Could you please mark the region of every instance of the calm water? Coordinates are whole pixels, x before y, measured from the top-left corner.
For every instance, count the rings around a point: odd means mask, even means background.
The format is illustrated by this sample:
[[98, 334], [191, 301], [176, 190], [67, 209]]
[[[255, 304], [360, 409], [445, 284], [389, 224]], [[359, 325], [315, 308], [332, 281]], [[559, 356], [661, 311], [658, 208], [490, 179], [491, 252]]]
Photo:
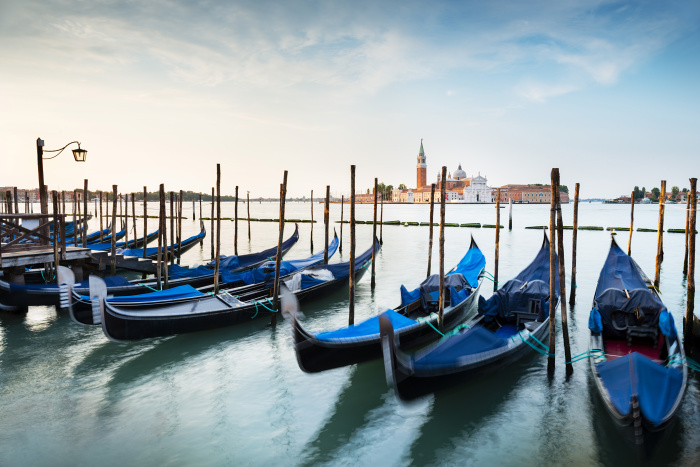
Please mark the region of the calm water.
[[[578, 362], [571, 379], [564, 376], [562, 335], [557, 321], [557, 369], [552, 379], [547, 377], [545, 357], [534, 353], [506, 370], [407, 405], [398, 402], [384, 379], [383, 364], [378, 361], [313, 375], [304, 374], [297, 366], [288, 321], [269, 328], [269, 318], [219, 330], [124, 344], [110, 343], [99, 327], [76, 326], [66, 314], [49, 307], [35, 307], [25, 314], [0, 313], [0, 466], [41, 465], [473, 465], [638, 465], [641, 459], [617, 431], [593, 392], [587, 361]], [[356, 321], [398, 304], [400, 284], [415, 287], [426, 273], [428, 227], [383, 226], [384, 245], [377, 259], [377, 286], [372, 292], [367, 275], [356, 288]], [[695, 373], [690, 372], [690, 382], [677, 422], [643, 459], [651, 465], [698, 465], [700, 461], [700, 395]], [[571, 310], [569, 319], [573, 355], [588, 350], [587, 318], [597, 278], [609, 248], [609, 232], [579, 231], [577, 306]], [[526, 230], [524, 226], [548, 224], [549, 206], [514, 206], [513, 231], [501, 230], [499, 275], [502, 281], [512, 277], [534, 257], [542, 241], [542, 231]], [[680, 327], [684, 313], [683, 234], [666, 234], [661, 283], [662, 297]], [[347, 324], [347, 289], [329, 297], [302, 304], [306, 326], [315, 332]], [[472, 234], [487, 258], [487, 270], [493, 271], [495, 229], [445, 228], [446, 269], [451, 268], [465, 252]], [[579, 225], [628, 226], [629, 206], [581, 204]], [[239, 224], [239, 253], [258, 251], [276, 244], [277, 224], [251, 223], [252, 241], [248, 241], [246, 223]], [[447, 222], [496, 223], [494, 206], [455, 205], [447, 207]], [[657, 234], [634, 232], [632, 254], [649, 276], [653, 277]], [[384, 206], [384, 220], [428, 221], [428, 206]], [[635, 227], [657, 228], [658, 206], [635, 206]], [[310, 224], [300, 224], [300, 240], [286, 258], [304, 258], [311, 252]], [[187, 253], [182, 264], [202, 263], [210, 258], [209, 235], [202, 246]], [[668, 205], [665, 227], [684, 228], [684, 206]], [[277, 203], [251, 204], [251, 217], [277, 217]], [[233, 222], [222, 223], [222, 253], [233, 254]], [[357, 225], [358, 253], [370, 247], [372, 226]], [[287, 218], [309, 218], [310, 204], [288, 203]], [[349, 259], [349, 227], [343, 227], [343, 252], [332, 261]], [[323, 225], [314, 225], [314, 251], [323, 248]], [[567, 275], [571, 268], [571, 231], [565, 232]], [[357, 206], [357, 219], [372, 220], [372, 206]], [[198, 222], [183, 221], [186, 236], [198, 232]], [[563, 207], [565, 224], [571, 225], [573, 205]], [[331, 220], [340, 219], [340, 205], [331, 205]], [[432, 264], [438, 269], [437, 229]], [[314, 218], [322, 220], [322, 205], [314, 205]], [[484, 283], [481, 294], [489, 297], [493, 285]], [[617, 235], [619, 244], [627, 246], [627, 232]], [[233, 204], [224, 205], [224, 216], [233, 216]], [[507, 208], [502, 210], [502, 224], [507, 226]], [[185, 205], [185, 215], [191, 216], [191, 205]]]

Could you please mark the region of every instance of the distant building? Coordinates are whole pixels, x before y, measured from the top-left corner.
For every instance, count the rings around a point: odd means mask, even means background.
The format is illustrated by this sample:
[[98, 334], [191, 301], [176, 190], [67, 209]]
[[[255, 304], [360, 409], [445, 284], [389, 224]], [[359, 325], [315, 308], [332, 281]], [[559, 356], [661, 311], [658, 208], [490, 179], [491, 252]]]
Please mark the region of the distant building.
[[[507, 203], [512, 199], [514, 203], [519, 203], [548, 204], [551, 202], [551, 185], [537, 185], [531, 184], [525, 185], [509, 184], [501, 187], [500, 200], [503, 203]], [[568, 204], [570, 200], [567, 192], [560, 192], [561, 203]]]

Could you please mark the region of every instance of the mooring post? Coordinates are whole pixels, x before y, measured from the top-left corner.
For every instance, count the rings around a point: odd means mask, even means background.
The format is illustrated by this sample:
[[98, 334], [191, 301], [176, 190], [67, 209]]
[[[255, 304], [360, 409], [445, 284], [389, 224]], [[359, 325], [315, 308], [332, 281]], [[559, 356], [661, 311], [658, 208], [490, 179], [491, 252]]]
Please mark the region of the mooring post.
[[[147, 221], [148, 217], [147, 208], [147, 188], [145, 185], [143, 188], [143, 227], [144, 243], [142, 247], [143, 249], [142, 254], [143, 258], [146, 258], [146, 239], [148, 234], [147, 227]], [[160, 229], [160, 220], [158, 229]], [[160, 231], [158, 237], [160, 239]], [[160, 242], [159, 245], [160, 248]]]
[[87, 248], [87, 241], [88, 219], [88, 179], [84, 179], [83, 200], [84, 212], [83, 221], [82, 244], [83, 248]]
[[377, 208], [378, 184], [378, 178], [375, 178], [374, 183], [374, 199], [373, 222], [373, 227], [372, 250], [372, 256], [371, 279], [371, 287], [373, 290], [376, 285], [375, 275], [376, 245]]
[[123, 195], [126, 197], [125, 202], [124, 216], [125, 234], [125, 244], [127, 249], [129, 246], [129, 230], [128, 221], [129, 217], [128, 213], [129, 205], [128, 207], [129, 201], [128, 194]]
[[77, 212], [77, 219], [78, 220], [74, 219], [74, 224], [75, 228], [74, 233], [74, 247], [78, 247], [79, 242], [79, 238], [82, 234], [82, 228], [79, 229], [77, 226], [81, 221], [81, 214], [80, 195], [77, 189], [74, 192], [74, 198], [76, 202], [75, 205]]
[[[61, 193], [61, 200], [62, 210], [61, 214], [65, 215], [66, 213], [66, 205], [65, 194], [65, 190], [62, 190]], [[15, 202], [15, 213], [17, 213], [16, 206], [16, 199]], [[16, 192], [15, 195], [16, 197]]]
[[175, 237], [174, 209], [175, 201], [175, 195], [173, 191], [169, 191], [170, 209], [170, 253], [168, 256], [170, 264], [174, 264], [174, 260], [175, 254], [174, 245], [176, 244]]
[[[18, 190], [16, 186], [14, 188], [13, 186], [14, 200], [14, 210], [16, 214], [19, 214], [18, 203]], [[75, 224], [75, 218], [74, 220], [74, 226]]]
[[[54, 270], [56, 271], [59, 264], [59, 254], [58, 247], [59, 243], [58, 238], [60, 234], [59, 223], [59, 210], [60, 208], [58, 200], [58, 194], [56, 190], [52, 190], [51, 195], [52, 195], [53, 209], [54, 218], [53, 223], [53, 236], [54, 234], [53, 242], [54, 264]], [[11, 209], [11, 205], [8, 205], [8, 211], [12, 210]], [[9, 194], [9, 190], [7, 193]]]
[[102, 244], [103, 240], [103, 211], [102, 207], [103, 197], [102, 191], [98, 191], [99, 201], [99, 208], [100, 228], [100, 241]]
[[494, 276], [494, 282], [493, 287], [494, 293], [498, 288], [498, 277], [499, 255], [500, 229], [500, 187], [497, 188], [496, 211], [496, 222], [495, 245], [495, 253]]
[[238, 243], [238, 210], [239, 198], [239, 186], [235, 186], [235, 193], [234, 216], [234, 253], [237, 257], [238, 253], [237, 247]]
[[429, 235], [428, 254], [428, 258], [427, 273], [426, 277], [430, 277], [431, 273], [432, 253], [433, 243], [433, 239], [434, 207], [434, 201], [436, 185], [433, 182], [431, 185], [431, 196], [430, 200], [429, 221]]
[[683, 275], [687, 275], [688, 268], [689, 248], [689, 236], [690, 214], [691, 202], [690, 195], [689, 191], [686, 195], [686, 215], [685, 238], [684, 263], [683, 270]]
[[314, 222], [313, 211], [313, 202], [314, 204], [313, 197], [313, 190], [311, 190], [311, 197], [310, 201], [311, 205], [311, 225], [310, 246], [311, 252], [313, 255], [313, 226]]
[[512, 208], [513, 204], [512, 202], [512, 198], [509, 197], [509, 231], [512, 230]]
[[349, 285], [349, 325], [354, 325], [354, 309], [355, 287], [355, 174], [356, 166], [351, 164], [351, 193], [350, 216], [350, 238]]
[[196, 202], [194, 196], [192, 199], [192, 214], [193, 222], [196, 222], [197, 217], [196, 214]]
[[[203, 220], [202, 213], [202, 195], [203, 194], [199, 193], [199, 218], [201, 222]], [[201, 245], [203, 240], [201, 241], [200, 242]]]
[[340, 231], [340, 237], [339, 248], [339, 252], [342, 253], [343, 233], [343, 221], [344, 201], [344, 195], [341, 195], [341, 210]]
[[183, 209], [184, 193], [181, 189], [179, 193], [178, 206], [178, 225], [177, 229], [178, 235], [178, 252], [177, 265], [181, 264], [182, 246], [182, 225]]
[[211, 218], [210, 216], [211, 224], [211, 257], [213, 261], [215, 258], [215, 199], [216, 201], [215, 194], [215, 189], [216, 188], [212, 187], [211, 204]]
[[[134, 237], [133, 244], [133, 248], [138, 248], [137, 239], [138, 241], [137, 225], [136, 218], [135, 197], [135, 193], [133, 191], [131, 194], [132, 210], [132, 214], [133, 236]], [[144, 236], [144, 244], [143, 246], [145, 250], [146, 244], [146, 240]]]
[[695, 320], [694, 313], [695, 291], [694, 273], [695, 267], [696, 226], [697, 220], [697, 178], [690, 178], [690, 193], [691, 199], [690, 206], [689, 237], [689, 247], [688, 270], [686, 280], [687, 287], [686, 298], [686, 318], [685, 322], [686, 326], [685, 336], [690, 336], [691, 342], [694, 338], [693, 332], [693, 325]]
[[112, 216], [111, 239], [111, 274], [112, 276], [116, 275], [116, 232], [117, 234], [116, 225], [116, 216], [118, 197], [117, 191], [118, 187], [117, 185], [113, 185], [113, 199]]
[[555, 169], [551, 170], [551, 191], [550, 214], [550, 254], [549, 275], [550, 283], [549, 306], [549, 341], [548, 372], [554, 372], [555, 362], [554, 353], [555, 347], [555, 320], [556, 292], [556, 250], [555, 246], [556, 242], [556, 235], [555, 231], [556, 225], [556, 219], [555, 215], [556, 207], [556, 196]]
[[249, 244], [251, 240], [251, 231], [250, 210], [250, 202], [249, 191], [247, 191], [246, 208], [247, 206], [247, 218], [248, 236]]
[[634, 220], [634, 212], [635, 196], [635, 192], [633, 191], [632, 190], [631, 194], [630, 227], [628, 241], [628, 253], [627, 251], [628, 256], [631, 256], [631, 245], [633, 232]]
[[[578, 220], [578, 211], [579, 193], [580, 183], [576, 183], [575, 186], [574, 205], [572, 239], [572, 259], [571, 282], [571, 286], [569, 303], [573, 307], [575, 303], [576, 291], [577, 286], [576, 283], [576, 274], [577, 270], [576, 267]], [[562, 295], [562, 296], [565, 301], [565, 295]]]
[[325, 265], [328, 263], [328, 259], [329, 233], [329, 216], [330, 194], [330, 185], [327, 185], [326, 190], [325, 202], [324, 209], [324, 216], [325, 238], [324, 261]]
[[72, 206], [73, 216], [72, 215], [73, 223], [73, 241], [74, 247], [78, 247], [78, 237], [80, 230], [77, 223], [78, 219], [77, 214], [77, 199], [78, 195], [77, 189], [74, 189], [73, 192]]
[[[158, 245], [156, 265], [156, 272], [158, 287], [159, 289], [163, 289], [161, 282], [162, 275], [164, 228], [165, 221], [164, 218], [164, 184], [160, 184], [159, 191], [159, 200], [158, 233]], [[146, 250], [144, 244], [143, 253], [144, 259], [146, 256]], [[144, 188], [144, 194], [146, 193]]]
[[[220, 181], [221, 177], [220, 164], [217, 163], [216, 190], [216, 238], [215, 261], [215, 274], [214, 293], [218, 294], [219, 290], [220, 254], [220, 226], [221, 214], [220, 191]], [[212, 203], [214, 203], [214, 199], [212, 196]]]
[[565, 262], [563, 242], [563, 224], [560, 193], [560, 177], [559, 170], [557, 167], [554, 174], [556, 178], [556, 199], [557, 221], [557, 238], [558, 260], [558, 273], [560, 286], [561, 308], [562, 331], [564, 343], [565, 356], [566, 374], [569, 375], [573, 373], [573, 368], [571, 358], [571, 354], [569, 338], [567, 305], [566, 300], [565, 271]]
[[439, 270], [440, 278], [439, 309], [438, 313], [439, 329], [444, 330], [443, 316], [445, 295], [444, 284], [445, 275], [444, 266], [444, 237], [445, 215], [446, 182], [447, 176], [447, 167], [443, 166], [440, 184], [441, 192], [441, 207], [440, 209], [441, 213], [439, 241]]
[[279, 309], [279, 296], [280, 292], [279, 283], [283, 243], [284, 230], [285, 206], [287, 187], [287, 181], [288, 171], [285, 169], [283, 177], [283, 182], [280, 186], [280, 201], [279, 224], [279, 229], [277, 253], [275, 259], [276, 263], [273, 290], [273, 310], [271, 318], [271, 325], [275, 327], [277, 319], [276, 313]]
[[657, 240], [657, 248], [656, 261], [654, 285], [658, 291], [660, 283], [660, 267], [663, 260], [663, 239], [664, 217], [664, 212], [666, 189], [666, 180], [661, 180], [661, 192], [659, 198], [659, 218]]
[[384, 196], [382, 195], [380, 199], [381, 200], [380, 217], [380, 224], [379, 222], [380, 228], [380, 234], [379, 241], [380, 245], [383, 245], [383, 212]]

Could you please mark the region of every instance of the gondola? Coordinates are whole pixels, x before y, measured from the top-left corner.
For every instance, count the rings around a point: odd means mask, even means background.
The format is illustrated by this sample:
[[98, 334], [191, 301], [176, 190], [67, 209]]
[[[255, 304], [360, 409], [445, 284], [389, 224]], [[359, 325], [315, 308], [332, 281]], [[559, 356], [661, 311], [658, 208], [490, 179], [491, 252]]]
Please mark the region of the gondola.
[[[550, 272], [549, 243], [546, 234], [541, 249], [533, 261], [513, 279], [507, 282], [487, 300], [480, 297], [477, 316], [437, 342], [413, 354], [404, 353], [399, 347], [401, 334], [395, 330], [396, 325], [384, 316], [380, 317], [382, 347], [388, 383], [393, 384], [396, 394], [403, 400], [412, 400], [458, 382], [467, 381], [487, 372], [498, 370], [518, 359], [533, 352], [529, 344], [536, 345], [546, 335], [549, 328], [549, 318]], [[556, 290], [556, 306], [558, 306], [559, 288], [558, 279], [555, 284]]]
[[[0, 278], [0, 304], [16, 307], [37, 306], [59, 306], [61, 302], [67, 302], [72, 292], [68, 287], [59, 287], [60, 281], [51, 283], [37, 282], [29, 282], [22, 284], [10, 283]], [[187, 284], [197, 288], [214, 283], [214, 270], [205, 266], [194, 268], [188, 268], [175, 265], [169, 265], [168, 270], [173, 272], [169, 282], [169, 288]], [[158, 285], [157, 279], [135, 280], [130, 281], [122, 276], [111, 276], [103, 279], [107, 285], [109, 294], [114, 296], [141, 294], [154, 290]], [[238, 272], [258, 266], [277, 254], [277, 246], [255, 253], [233, 257], [237, 261], [229, 261], [230, 269], [221, 268], [222, 276], [227, 272]], [[87, 279], [74, 285], [73, 289], [78, 295], [89, 295], [89, 283]], [[286, 253], [298, 240], [298, 226], [294, 233], [283, 244], [282, 254]]]
[[[276, 261], [268, 261], [257, 267], [233, 273], [225, 272], [221, 274], [222, 281], [220, 285], [220, 290], [224, 290], [229, 294], [239, 296], [243, 295], [250, 296], [263, 292], [269, 291], [273, 283], [276, 267]], [[161, 306], [166, 299], [170, 304], [197, 299], [213, 291], [213, 285], [195, 288], [188, 284], [136, 295], [108, 296], [108, 302], [121, 306], [132, 308], [141, 308], [153, 305]], [[72, 295], [62, 294], [62, 306], [68, 309], [72, 319], [77, 323], [88, 325], [99, 324], [99, 320], [95, 321], [92, 311], [90, 297], [78, 294], [72, 288], [74, 282], [71, 270], [59, 266], [60, 283], [71, 289]], [[301, 269], [315, 266], [324, 261], [325, 249], [307, 258], [295, 260], [283, 260], [280, 264], [280, 278], [285, 279], [291, 274]], [[328, 247], [328, 259], [332, 258], [338, 248], [339, 242], [336, 234]], [[73, 300], [65, 300], [64, 296], [70, 296]]]
[[[144, 306], [130, 306], [118, 305], [106, 300], [107, 291], [101, 279], [91, 275], [90, 282], [90, 295], [93, 301], [93, 314], [97, 317], [98, 311], [103, 331], [108, 338], [114, 341], [134, 340], [207, 330], [242, 323], [258, 317], [270, 314], [272, 302], [268, 288], [244, 294], [236, 295], [223, 291], [215, 295], [206, 295], [195, 300], [175, 301], [164, 300], [160, 303], [149, 303]], [[292, 292], [299, 297], [317, 297], [348, 284], [349, 271], [349, 262], [331, 265], [315, 266], [298, 271], [284, 281]], [[354, 273], [358, 278], [362, 276], [372, 257], [372, 247], [359, 257], [355, 267]], [[376, 241], [377, 250], [381, 247]]]
[[[298, 364], [303, 371], [313, 373], [380, 358], [382, 354], [377, 316], [351, 326], [332, 331], [313, 334], [304, 328], [293, 312], [291, 314], [294, 343]], [[392, 310], [388, 310], [379, 315], [391, 320], [401, 338], [401, 344], [405, 349], [435, 340], [439, 336], [434, 329], [437, 325], [437, 316], [439, 297], [439, 275], [432, 275], [413, 291], [409, 292], [405, 287], [401, 286], [402, 304]], [[485, 258], [472, 237], [468, 251], [456, 267], [445, 275], [445, 287], [444, 330], [450, 330], [474, 313], [476, 301], [481, 283], [479, 277], [485, 267]]]
[[652, 282], [633, 259], [620, 249], [613, 238], [608, 256], [600, 273], [589, 319], [590, 339], [590, 365], [596, 389], [609, 413], [628, 438], [633, 438], [635, 444], [643, 444], [650, 433], [662, 431], [672, 422], [682, 400], [687, 384], [687, 371], [683, 346], [672, 316], [668, 311]]
[[[203, 222], [201, 220], [200, 223], [201, 229], [199, 233], [173, 245], [168, 245], [167, 250], [168, 258], [172, 255], [176, 257], [190, 250], [206, 236], [206, 230]], [[157, 259], [159, 247], [153, 247], [150, 248], [146, 247], [145, 257], [143, 248], [131, 248], [119, 250], [119, 254], [126, 256], [131, 256], [140, 258], [144, 257], [153, 260]]]
[[[151, 242], [157, 239], [159, 231], [157, 230], [146, 235], [146, 240], [144, 244], [144, 238], [139, 238], [135, 240], [124, 241], [115, 243], [115, 248], [119, 250], [141, 248]], [[111, 242], [104, 242], [100, 243], [92, 243], [87, 246], [92, 250], [97, 251], [105, 251], [111, 249]]]

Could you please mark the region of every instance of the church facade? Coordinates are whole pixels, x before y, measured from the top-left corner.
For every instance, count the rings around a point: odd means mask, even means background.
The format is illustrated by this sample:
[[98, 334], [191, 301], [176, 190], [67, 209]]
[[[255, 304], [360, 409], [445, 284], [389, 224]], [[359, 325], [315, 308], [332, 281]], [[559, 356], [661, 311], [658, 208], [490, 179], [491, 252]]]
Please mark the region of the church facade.
[[[445, 181], [446, 201], [454, 203], [490, 203], [495, 202], [494, 189], [487, 186], [487, 179], [479, 174], [477, 177], [468, 177], [460, 165], [452, 174], [448, 173]], [[392, 201], [399, 203], [427, 203], [431, 201], [432, 186], [427, 181], [427, 162], [422, 140], [421, 140], [416, 169], [417, 170], [416, 187], [408, 189], [393, 189], [392, 194]], [[435, 202], [440, 201], [440, 193], [443, 181], [439, 172], [435, 182]]]

